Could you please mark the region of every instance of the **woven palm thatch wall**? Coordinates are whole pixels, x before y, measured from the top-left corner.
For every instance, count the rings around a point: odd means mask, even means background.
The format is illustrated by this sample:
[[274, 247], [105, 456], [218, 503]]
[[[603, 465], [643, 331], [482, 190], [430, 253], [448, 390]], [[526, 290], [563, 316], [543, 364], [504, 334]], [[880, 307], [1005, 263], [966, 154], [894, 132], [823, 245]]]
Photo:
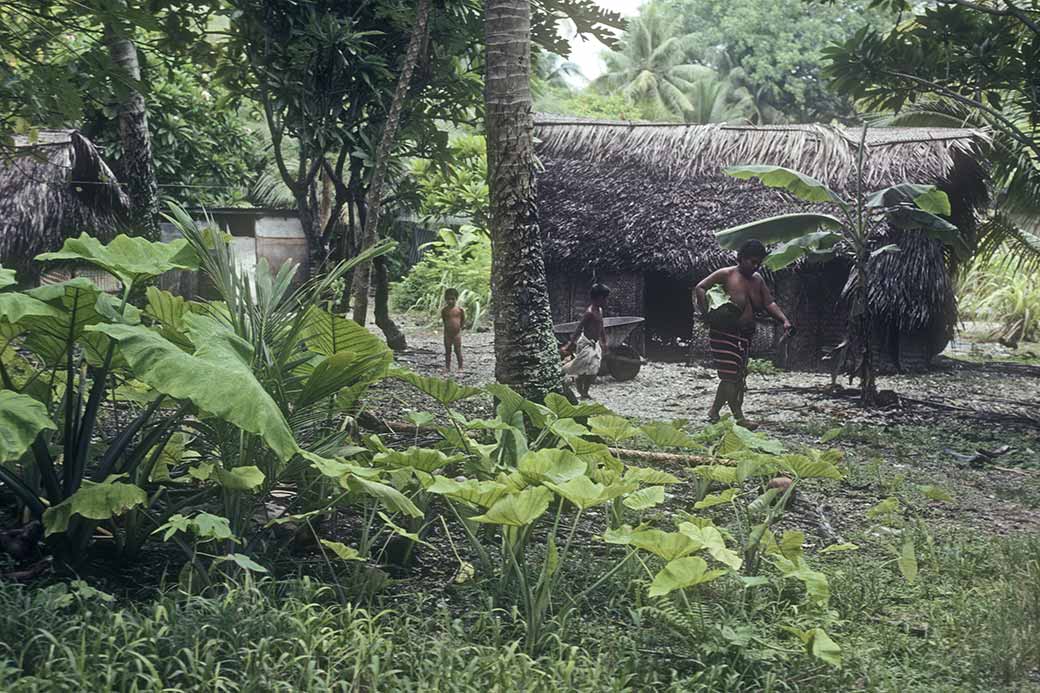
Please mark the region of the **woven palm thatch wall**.
[[22, 137], [16, 139], [15, 156], [9, 160], [0, 160], [0, 264], [17, 269], [20, 281], [35, 281], [42, 267], [31, 260], [38, 254], [59, 248], [65, 238], [84, 232], [103, 237], [112, 236], [129, 204], [128, 199], [94, 145], [75, 130], [43, 130], [33, 143]]
[[[733, 261], [733, 255], [717, 246], [715, 231], [772, 215], [823, 207], [804, 203], [783, 192], [769, 189], [754, 181], [739, 181], [721, 173], [724, 166], [755, 163], [780, 165], [802, 171], [845, 193], [853, 187], [859, 132], [823, 125], [768, 126], [684, 125], [596, 121], [542, 115], [536, 118], [538, 153], [543, 167], [538, 180], [540, 225], [545, 235], [546, 264], [550, 272], [661, 272], [674, 277], [699, 278]], [[976, 211], [987, 201], [986, 177], [979, 154], [986, 141], [985, 133], [966, 129], [889, 128], [868, 130], [865, 175], [868, 190], [904, 182], [939, 184], [950, 195], [954, 221], [970, 238], [975, 226]], [[949, 257], [939, 242], [889, 230], [888, 237], [901, 243], [907, 252], [880, 257], [869, 293], [876, 315], [903, 330], [926, 329], [953, 325], [956, 313], [948, 267]]]

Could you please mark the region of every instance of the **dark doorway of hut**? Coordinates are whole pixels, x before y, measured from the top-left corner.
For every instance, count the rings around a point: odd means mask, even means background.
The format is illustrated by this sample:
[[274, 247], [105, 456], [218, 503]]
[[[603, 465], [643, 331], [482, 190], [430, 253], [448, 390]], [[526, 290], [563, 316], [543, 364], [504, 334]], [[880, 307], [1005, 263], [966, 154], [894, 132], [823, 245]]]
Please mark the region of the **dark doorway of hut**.
[[692, 293], [694, 283], [688, 278], [679, 279], [659, 272], [645, 273], [644, 293], [646, 349], [646, 357], [653, 361], [678, 362], [687, 360], [694, 329], [694, 307]]

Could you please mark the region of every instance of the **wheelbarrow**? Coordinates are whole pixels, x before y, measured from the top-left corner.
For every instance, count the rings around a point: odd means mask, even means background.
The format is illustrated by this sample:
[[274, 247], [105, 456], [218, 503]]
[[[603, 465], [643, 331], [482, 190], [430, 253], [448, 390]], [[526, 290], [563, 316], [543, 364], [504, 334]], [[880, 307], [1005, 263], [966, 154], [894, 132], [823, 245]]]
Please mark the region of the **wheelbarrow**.
[[[642, 360], [639, 351], [624, 343], [632, 331], [644, 321], [644, 317], [623, 316], [605, 318], [604, 322], [608, 351], [600, 370], [600, 374], [609, 373], [615, 380], [626, 381], [635, 378], [641, 367]], [[553, 329], [557, 336], [567, 340], [579, 326], [579, 321], [554, 325]]]

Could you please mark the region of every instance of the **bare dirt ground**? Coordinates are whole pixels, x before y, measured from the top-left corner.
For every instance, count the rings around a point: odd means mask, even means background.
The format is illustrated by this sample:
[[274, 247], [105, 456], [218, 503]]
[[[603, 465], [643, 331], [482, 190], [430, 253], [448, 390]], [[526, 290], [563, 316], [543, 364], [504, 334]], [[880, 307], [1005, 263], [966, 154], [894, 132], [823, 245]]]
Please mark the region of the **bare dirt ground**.
[[[1040, 531], [1040, 367], [999, 361], [979, 361], [986, 353], [969, 345], [954, 343], [953, 358], [941, 357], [937, 368], [929, 373], [882, 376], [879, 387], [896, 391], [899, 402], [884, 409], [864, 410], [855, 396], [830, 393], [828, 374], [791, 372], [750, 376], [745, 410], [749, 418], [760, 423], [764, 432], [790, 446], [842, 447], [846, 454], [848, 477], [841, 482], [818, 483], [805, 488], [803, 507], [816, 525], [830, 526], [837, 533], [856, 530], [866, 510], [885, 497], [896, 495], [911, 505], [916, 516], [951, 527], [971, 527], [995, 534]], [[598, 379], [591, 396], [619, 414], [641, 420], [687, 420], [692, 430], [700, 425], [715, 393], [715, 372], [699, 364], [647, 362], [633, 381], [617, 382], [607, 376]], [[409, 339], [409, 350], [397, 356], [400, 363], [420, 373], [443, 376], [443, 347], [439, 331], [405, 319], [402, 326]], [[464, 334], [465, 373], [450, 376], [470, 386], [494, 381], [493, 334], [486, 332]], [[387, 418], [397, 418], [406, 409], [434, 409], [399, 383], [386, 383], [373, 392], [376, 411]], [[953, 501], [931, 501], [919, 492], [924, 485], [940, 486], [952, 495]], [[1011, 450], [991, 459], [970, 460], [980, 450], [993, 451], [1005, 446]], [[487, 414], [491, 401], [467, 401], [474, 413]], [[827, 431], [840, 427], [843, 433], [825, 445], [818, 440]]]

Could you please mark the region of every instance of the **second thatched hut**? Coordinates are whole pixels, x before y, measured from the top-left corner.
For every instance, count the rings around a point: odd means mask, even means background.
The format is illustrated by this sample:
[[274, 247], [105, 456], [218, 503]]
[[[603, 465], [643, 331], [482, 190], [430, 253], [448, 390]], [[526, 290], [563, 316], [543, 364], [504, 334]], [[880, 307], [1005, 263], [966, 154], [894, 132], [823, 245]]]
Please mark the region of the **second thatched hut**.
[[[812, 208], [787, 194], [723, 175], [722, 167], [749, 163], [783, 165], [806, 173], [843, 192], [853, 186], [858, 133], [835, 127], [814, 125], [772, 126], [683, 125], [584, 120], [542, 115], [535, 119], [541, 170], [538, 177], [538, 199], [554, 321], [574, 321], [584, 308], [590, 283], [599, 279], [613, 288], [608, 314], [645, 316], [643, 335], [636, 335], [652, 355], [659, 348], [705, 351], [703, 330], [694, 319], [692, 287], [711, 271], [734, 262], [733, 254], [720, 248], [714, 232], [765, 217]], [[883, 364], [904, 369], [925, 368], [949, 341], [956, 318], [949, 252], [937, 241], [889, 229], [890, 241], [898, 242], [905, 252], [878, 257], [869, 295], [880, 330], [875, 339]], [[987, 201], [986, 176], [979, 160], [983, 134], [967, 129], [885, 128], [868, 131], [865, 176], [868, 190], [904, 182], [936, 184], [950, 195], [952, 220], [970, 241], [978, 210]], [[850, 262], [841, 258], [822, 264], [807, 263], [767, 276], [780, 303], [799, 330], [783, 351], [787, 367], [820, 368], [824, 353], [843, 339], [848, 311], [841, 298]], [[779, 334], [763, 319], [753, 347], [753, 355], [775, 356]]]
[[[23, 136], [15, 137], [13, 150], [0, 157], [0, 265], [16, 269], [20, 281], [30, 284], [35, 283], [44, 267], [32, 260], [38, 254], [59, 249], [65, 238], [85, 233], [108, 239], [117, 232], [129, 207], [128, 197], [95, 146], [75, 130], [40, 130], [33, 139]], [[114, 281], [99, 272], [98, 280]], [[58, 269], [56, 279], [65, 278]]]

